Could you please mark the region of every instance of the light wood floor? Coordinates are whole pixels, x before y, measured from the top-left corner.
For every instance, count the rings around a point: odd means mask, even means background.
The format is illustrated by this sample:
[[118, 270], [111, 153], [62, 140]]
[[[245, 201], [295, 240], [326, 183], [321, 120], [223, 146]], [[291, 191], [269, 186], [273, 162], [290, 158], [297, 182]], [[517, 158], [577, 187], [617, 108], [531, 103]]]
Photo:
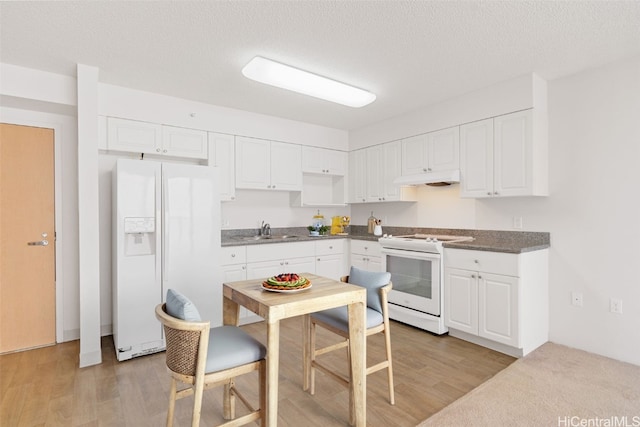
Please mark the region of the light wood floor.
[[[169, 380], [164, 363], [164, 352], [123, 362], [116, 362], [111, 336], [102, 340], [103, 364], [82, 369], [78, 368], [79, 341], [54, 346], [0, 356], [0, 426], [111, 426], [152, 427], [164, 425], [168, 400]], [[396, 398], [395, 407], [388, 403], [385, 370], [370, 375], [367, 380], [367, 425], [372, 426], [414, 426], [502, 370], [516, 359], [448, 336], [438, 337], [406, 325], [392, 322], [391, 329]], [[324, 427], [348, 425], [348, 393], [346, 388], [318, 371], [316, 382], [316, 394], [312, 396], [302, 390], [301, 347], [301, 317], [282, 322], [279, 397], [279, 427], [315, 426]], [[206, 390], [201, 425], [213, 425], [220, 422], [222, 389]], [[176, 427], [190, 425], [191, 397], [178, 402], [176, 406]], [[237, 380], [238, 385], [252, 401], [257, 403], [257, 376], [253, 374]], [[368, 338], [368, 357], [370, 363], [377, 362], [383, 353], [382, 335]], [[261, 322], [243, 327], [250, 333], [265, 342], [265, 326]], [[346, 371], [346, 353], [324, 355]], [[331, 335], [321, 332], [318, 337], [319, 343], [326, 342]], [[242, 405], [238, 403], [238, 414], [242, 413]]]

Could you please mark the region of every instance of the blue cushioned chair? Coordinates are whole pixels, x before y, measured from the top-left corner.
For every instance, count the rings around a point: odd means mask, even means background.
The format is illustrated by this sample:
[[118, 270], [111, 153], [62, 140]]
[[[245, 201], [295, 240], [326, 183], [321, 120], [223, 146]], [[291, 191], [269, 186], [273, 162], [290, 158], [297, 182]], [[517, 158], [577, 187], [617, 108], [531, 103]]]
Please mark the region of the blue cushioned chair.
[[[163, 324], [166, 341], [166, 364], [171, 377], [170, 399], [167, 417], [167, 426], [172, 427], [176, 400], [194, 394], [192, 421], [192, 427], [199, 427], [203, 393], [204, 389], [220, 386], [225, 386], [225, 418], [233, 419], [219, 426], [238, 426], [259, 420], [261, 425], [265, 425], [265, 388], [266, 375], [265, 362], [266, 348], [260, 343], [237, 326], [225, 326], [210, 328], [210, 321], [201, 321], [197, 309], [187, 298], [175, 291], [169, 289], [166, 304], [158, 305], [155, 310], [156, 317]], [[259, 409], [255, 410], [235, 387], [233, 378], [254, 371], [259, 371]], [[250, 413], [241, 417], [235, 418], [235, 395], [249, 408]], [[187, 388], [177, 391], [177, 382], [188, 384]]]
[[[392, 288], [389, 272], [373, 272], [351, 267], [350, 276], [341, 277], [341, 281], [365, 287], [367, 291], [366, 326], [366, 336], [382, 332], [385, 339], [386, 359], [366, 369], [366, 375], [387, 368], [389, 391], [389, 398], [391, 405], [395, 404], [394, 393], [389, 321], [387, 302], [387, 294]], [[307, 370], [310, 374], [309, 392], [313, 395], [315, 391], [315, 368], [319, 369], [344, 385], [349, 386], [349, 378], [344, 377], [320, 362], [317, 357], [323, 354], [348, 346], [348, 315], [347, 306], [312, 313], [310, 317], [310, 365]], [[319, 326], [338, 335], [343, 339], [338, 343], [322, 348], [316, 349], [316, 329]], [[351, 408], [351, 416], [353, 419], [353, 408]]]

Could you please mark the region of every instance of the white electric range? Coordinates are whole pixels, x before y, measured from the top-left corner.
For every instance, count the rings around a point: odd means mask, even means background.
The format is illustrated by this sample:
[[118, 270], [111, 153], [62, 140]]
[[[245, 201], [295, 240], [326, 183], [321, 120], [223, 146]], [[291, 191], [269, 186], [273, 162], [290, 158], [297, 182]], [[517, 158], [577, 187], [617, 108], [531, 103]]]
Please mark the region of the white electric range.
[[436, 334], [444, 334], [448, 330], [444, 324], [443, 307], [443, 243], [471, 241], [474, 237], [464, 236], [442, 235], [413, 234], [400, 236], [384, 236], [379, 239], [382, 249], [382, 266], [385, 271], [390, 272], [393, 289], [389, 294], [389, 314], [392, 319], [418, 327]]

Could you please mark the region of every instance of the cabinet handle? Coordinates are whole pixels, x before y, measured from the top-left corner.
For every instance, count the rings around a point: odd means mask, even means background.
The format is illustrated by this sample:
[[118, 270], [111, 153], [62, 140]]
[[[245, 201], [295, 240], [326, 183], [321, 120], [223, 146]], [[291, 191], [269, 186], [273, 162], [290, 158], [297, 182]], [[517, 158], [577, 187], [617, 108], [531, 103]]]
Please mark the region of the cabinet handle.
[[498, 195], [500, 194], [496, 191], [495, 193], [494, 191], [494, 195]]
[[482, 279], [482, 276], [480, 275], [478, 275], [478, 279]]
[[157, 147], [156, 152], [160, 153], [158, 152], [161, 152], [161, 150], [162, 149], [158, 148]]
[[280, 262], [280, 265], [284, 265], [284, 262]]
[[493, 194], [491, 192], [487, 192], [487, 195], [491, 196]]
[[231, 257], [234, 258], [235, 258], [236, 255], [235, 254], [231, 254]]
[[242, 268], [242, 270], [245, 270], [246, 268], [247, 267], [243, 265]]
[[421, 169], [424, 171], [422, 172], [427, 172], [427, 169], [425, 168]]
[[164, 148], [163, 153], [167, 153], [167, 150], [165, 149]]
[[430, 173], [432, 170], [431, 168], [427, 168], [427, 169]]
[[333, 249], [333, 246], [329, 246], [329, 249]]
[[477, 275], [473, 274], [472, 273], [471, 278], [475, 278], [474, 279], [477, 277], [475, 276]]
[[479, 264], [479, 260], [475, 259], [474, 262], [474, 263]]
[[271, 188], [274, 189], [277, 187], [274, 185], [273, 184]]
[[321, 259], [319, 258], [317, 258], [317, 261], [321, 261]]
[[284, 261], [286, 262], [283, 264], [288, 265], [289, 264], [288, 261]]

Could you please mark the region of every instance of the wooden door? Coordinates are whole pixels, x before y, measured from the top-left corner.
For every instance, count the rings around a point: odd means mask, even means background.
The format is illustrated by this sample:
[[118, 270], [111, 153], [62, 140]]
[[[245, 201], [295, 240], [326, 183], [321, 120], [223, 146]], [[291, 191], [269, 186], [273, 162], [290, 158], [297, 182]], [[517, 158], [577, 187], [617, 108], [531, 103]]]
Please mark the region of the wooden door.
[[0, 124], [0, 353], [55, 344], [55, 286], [54, 185], [54, 130], [14, 125]]

